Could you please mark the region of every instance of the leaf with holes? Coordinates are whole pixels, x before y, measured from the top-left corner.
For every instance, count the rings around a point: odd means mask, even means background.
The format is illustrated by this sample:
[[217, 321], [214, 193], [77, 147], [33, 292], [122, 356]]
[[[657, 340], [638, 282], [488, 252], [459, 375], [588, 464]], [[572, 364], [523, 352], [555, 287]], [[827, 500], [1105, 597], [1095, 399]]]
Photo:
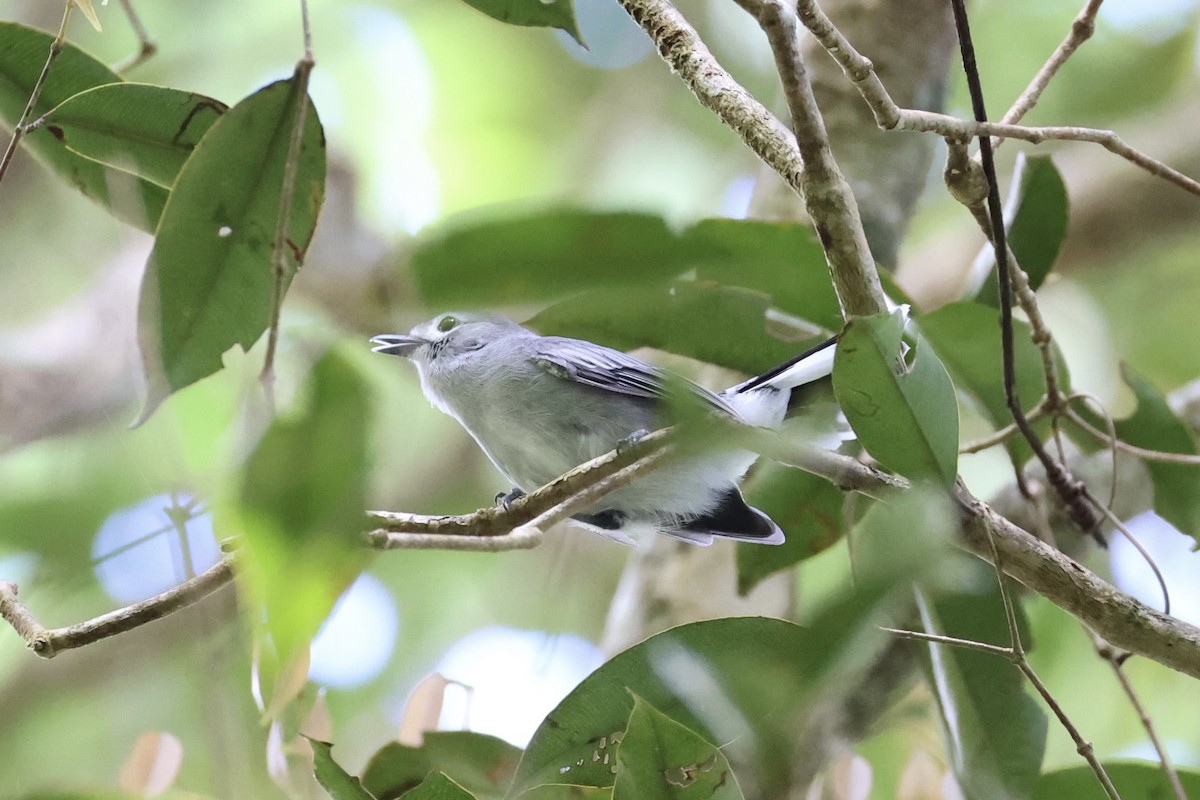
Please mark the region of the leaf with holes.
[[46, 127], [60, 144], [76, 154], [137, 175], [169, 189], [197, 143], [227, 107], [221, 102], [199, 94], [164, 87], [132, 83], [114, 83], [83, 91], [69, 98], [46, 114]]
[[612, 765], [616, 772], [612, 800], [725, 800], [745, 800], [728, 761], [720, 749], [692, 730], [660, 712], [642, 698], [635, 695], [633, 711], [627, 724], [626, 733]]
[[833, 381], [835, 394], [860, 442], [882, 465], [912, 479], [931, 479], [952, 486], [956, 475], [958, 448], [958, 407], [953, 385], [944, 367], [926, 341], [919, 334], [907, 361], [901, 353], [904, 318], [900, 312], [853, 318], [842, 333], [835, 358]]
[[[37, 159], [61, 178], [122, 221], [148, 231], [154, 231], [168, 197], [167, 190], [151, 181], [123, 170], [110, 167], [73, 152], [45, 125], [23, 137], [22, 145], [29, 148]], [[15, 126], [27, 104], [54, 40], [52, 35], [11, 22], [0, 22], [0, 115], [10, 128]], [[77, 94], [102, 85], [120, 83], [123, 79], [103, 64], [70, 43], [66, 43], [55, 61], [28, 121], [34, 120]]]
[[[236, 344], [247, 350], [268, 327], [274, 281], [274, 239], [280, 212], [285, 166], [300, 99], [295, 77], [264, 87], [221, 116], [204, 135], [179, 174], [162, 217], [142, 285], [139, 308], [139, 337], [148, 383], [147, 399], [140, 420], [145, 420], [168, 395], [221, 369], [221, 355]], [[287, 288], [310, 243], [324, 197], [325, 141], [316, 110], [309, 103], [291, 198], [291, 213], [285, 229], [283, 290]]]

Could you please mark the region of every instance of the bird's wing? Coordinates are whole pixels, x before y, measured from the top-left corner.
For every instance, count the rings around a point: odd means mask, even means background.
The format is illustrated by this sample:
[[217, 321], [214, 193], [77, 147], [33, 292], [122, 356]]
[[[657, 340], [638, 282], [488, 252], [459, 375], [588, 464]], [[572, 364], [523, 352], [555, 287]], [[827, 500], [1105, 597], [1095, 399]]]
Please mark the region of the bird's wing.
[[562, 337], [541, 337], [536, 346], [535, 362], [545, 371], [557, 377], [619, 394], [658, 401], [684, 390], [712, 409], [735, 416], [734, 410], [717, 396], [683, 378], [673, 375], [625, 353], [581, 340]]

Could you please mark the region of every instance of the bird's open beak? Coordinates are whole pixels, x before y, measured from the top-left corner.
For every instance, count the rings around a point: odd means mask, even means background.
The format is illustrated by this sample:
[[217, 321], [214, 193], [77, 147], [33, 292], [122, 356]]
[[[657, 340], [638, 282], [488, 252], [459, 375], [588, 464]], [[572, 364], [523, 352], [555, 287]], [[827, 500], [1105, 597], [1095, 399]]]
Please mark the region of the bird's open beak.
[[373, 337], [369, 340], [374, 346], [371, 352], [408, 357], [419, 347], [428, 343], [426, 339], [420, 337], [404, 334], [387, 334]]

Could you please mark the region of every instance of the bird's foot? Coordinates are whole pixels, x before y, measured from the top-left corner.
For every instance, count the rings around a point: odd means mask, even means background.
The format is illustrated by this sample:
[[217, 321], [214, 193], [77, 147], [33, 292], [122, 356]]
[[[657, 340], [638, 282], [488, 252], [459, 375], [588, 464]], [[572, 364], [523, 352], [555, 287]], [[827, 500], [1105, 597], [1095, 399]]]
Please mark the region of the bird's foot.
[[502, 492], [496, 494], [494, 500], [495, 504], [506, 510], [511, 506], [513, 502], [527, 494], [522, 490], [515, 487], [506, 493]]
[[635, 445], [649, 434], [648, 430], [641, 428], [633, 432], [627, 436], [621, 439], [617, 442], [616, 449], [618, 455], [624, 454], [629, 448]]

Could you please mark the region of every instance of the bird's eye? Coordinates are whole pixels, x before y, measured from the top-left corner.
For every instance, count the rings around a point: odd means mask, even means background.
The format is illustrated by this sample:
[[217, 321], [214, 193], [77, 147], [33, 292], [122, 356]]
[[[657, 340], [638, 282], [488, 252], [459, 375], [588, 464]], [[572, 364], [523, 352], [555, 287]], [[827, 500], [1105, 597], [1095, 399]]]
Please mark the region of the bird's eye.
[[440, 319], [437, 325], [437, 329], [441, 332], [448, 332], [459, 324], [459, 320], [453, 316], [447, 315]]

